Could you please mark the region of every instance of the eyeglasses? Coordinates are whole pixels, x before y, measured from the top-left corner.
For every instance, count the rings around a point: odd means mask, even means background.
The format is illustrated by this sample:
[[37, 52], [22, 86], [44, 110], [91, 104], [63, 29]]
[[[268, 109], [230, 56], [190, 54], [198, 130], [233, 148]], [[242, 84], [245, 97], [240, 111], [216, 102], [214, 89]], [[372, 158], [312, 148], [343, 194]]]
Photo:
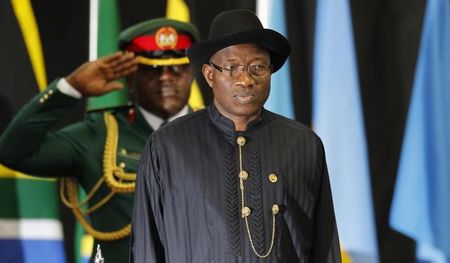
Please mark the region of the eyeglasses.
[[245, 69], [246, 69], [248, 73], [252, 76], [259, 77], [261, 77], [272, 71], [272, 65], [259, 64], [239, 65], [231, 65], [227, 67], [222, 67], [217, 65], [210, 61], [209, 64], [216, 69], [221, 72], [228, 71], [231, 78], [238, 78], [241, 76]]
[[190, 65], [191, 64], [172, 65], [164, 66], [160, 66], [144, 65], [140, 64], [139, 69], [148, 74], [157, 75], [161, 75], [164, 69], [164, 67], [167, 67], [168, 71], [172, 74], [177, 76], [181, 75], [185, 72], [186, 72]]

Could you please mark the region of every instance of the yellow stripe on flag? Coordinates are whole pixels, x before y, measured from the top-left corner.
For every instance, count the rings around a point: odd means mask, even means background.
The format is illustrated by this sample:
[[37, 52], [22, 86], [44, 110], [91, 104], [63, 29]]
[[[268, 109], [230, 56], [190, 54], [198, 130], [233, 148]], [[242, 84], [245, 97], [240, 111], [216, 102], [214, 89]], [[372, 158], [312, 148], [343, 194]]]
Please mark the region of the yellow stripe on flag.
[[91, 256], [92, 251], [94, 246], [94, 240], [92, 236], [87, 234], [84, 234], [82, 238], [81, 245], [81, 254], [83, 258], [85, 258], [89, 259]]
[[46, 74], [42, 50], [40, 38], [38, 29], [36, 21], [34, 15], [30, 0], [11, 0], [14, 11], [23, 35], [24, 41], [29, 55], [36, 80], [40, 91], [42, 91], [46, 88], [47, 84]]
[[[11, 0], [12, 5], [14, 12], [19, 24], [32, 66], [35, 77], [40, 91], [43, 91], [47, 85], [46, 73], [40, 37], [36, 21], [30, 0]], [[42, 178], [32, 177], [10, 169], [0, 164], [0, 178], [9, 178], [33, 180], [56, 181], [55, 179], [49, 178]]]
[[[190, 22], [190, 15], [189, 10], [184, 0], [168, 0], [167, 2], [166, 17], [172, 19], [184, 22]], [[192, 83], [190, 96], [188, 102], [189, 106], [195, 111], [204, 108], [204, 101], [199, 87], [195, 79]]]
[[12, 170], [0, 164], [0, 178], [3, 179], [7, 178], [22, 179], [32, 180], [49, 181], [56, 181], [56, 179], [52, 178], [45, 178], [33, 177], [14, 170]]
[[194, 80], [192, 83], [191, 87], [191, 91], [190, 96], [188, 102], [189, 106], [195, 111], [201, 109], [205, 107], [204, 104], [203, 98], [199, 87], [196, 81]]
[[353, 262], [351, 258], [347, 252], [343, 249], [341, 247], [341, 257], [342, 263], [351, 263]]
[[190, 20], [189, 10], [184, 0], [168, 0], [167, 2], [166, 17], [171, 19], [178, 20], [184, 22], [189, 22]]

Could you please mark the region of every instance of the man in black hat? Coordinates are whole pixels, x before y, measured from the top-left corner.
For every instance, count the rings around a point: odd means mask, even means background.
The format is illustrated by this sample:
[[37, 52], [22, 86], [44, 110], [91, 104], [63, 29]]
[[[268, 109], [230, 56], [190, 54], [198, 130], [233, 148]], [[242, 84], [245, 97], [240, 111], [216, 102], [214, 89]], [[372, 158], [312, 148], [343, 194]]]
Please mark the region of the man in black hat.
[[[72, 210], [86, 231], [93, 236], [95, 245], [99, 244], [106, 263], [122, 263], [128, 261], [130, 228], [134, 186], [139, 157], [146, 141], [151, 133], [165, 123], [191, 111], [187, 105], [193, 74], [185, 51], [199, 38], [198, 30], [191, 24], [164, 18], [159, 18], [140, 23], [122, 32], [119, 37], [119, 45], [122, 52], [84, 64], [66, 77], [53, 81], [45, 91], [34, 98], [21, 110], [0, 138], [0, 162], [12, 168], [32, 175], [63, 178], [64, 192], [63, 200]], [[97, 96], [122, 88], [123, 84], [113, 81], [126, 75], [127, 86], [132, 96], [133, 105], [103, 109], [89, 112], [85, 120], [56, 131], [52, 131], [52, 126], [69, 112], [81, 97]], [[80, 202], [76, 196], [79, 183], [88, 194], [85, 202]]]
[[304, 125], [267, 111], [262, 107], [269, 95], [271, 74], [281, 68], [289, 55], [290, 47], [287, 39], [275, 31], [263, 28], [255, 14], [246, 10], [235, 10], [219, 14], [212, 23], [208, 40], [194, 44], [188, 51], [188, 56], [192, 63], [202, 70], [203, 75], [214, 93], [214, 102], [205, 109], [178, 119], [154, 133], [146, 145], [139, 165], [132, 225], [131, 262], [185, 262], [189, 263], [200, 262], [341, 262], [338, 236], [324, 151], [320, 138]]

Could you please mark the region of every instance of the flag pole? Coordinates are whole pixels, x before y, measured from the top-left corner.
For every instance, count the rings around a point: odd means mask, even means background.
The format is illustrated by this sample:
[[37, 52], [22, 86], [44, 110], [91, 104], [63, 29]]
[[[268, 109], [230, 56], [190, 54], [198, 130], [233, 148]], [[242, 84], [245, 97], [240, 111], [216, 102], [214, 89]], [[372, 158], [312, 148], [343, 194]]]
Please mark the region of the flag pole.
[[98, 13], [99, 7], [99, 0], [90, 0], [90, 12], [89, 33], [89, 60], [91, 61], [96, 59], [98, 54], [98, 37], [97, 39], [98, 33], [98, 21], [99, 11]]

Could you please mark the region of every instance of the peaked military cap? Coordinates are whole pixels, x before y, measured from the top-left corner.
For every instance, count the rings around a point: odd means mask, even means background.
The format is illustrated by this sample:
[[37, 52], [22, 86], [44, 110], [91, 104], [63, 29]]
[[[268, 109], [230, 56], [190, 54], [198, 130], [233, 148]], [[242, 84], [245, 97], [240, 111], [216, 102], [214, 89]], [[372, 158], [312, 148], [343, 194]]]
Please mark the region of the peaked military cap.
[[157, 66], [186, 64], [190, 62], [186, 54], [187, 49], [195, 42], [199, 40], [199, 33], [196, 27], [192, 24], [171, 19], [165, 18], [157, 18], [137, 24], [123, 31], [119, 36], [119, 48], [124, 51], [129, 51], [134, 52], [142, 64]]

